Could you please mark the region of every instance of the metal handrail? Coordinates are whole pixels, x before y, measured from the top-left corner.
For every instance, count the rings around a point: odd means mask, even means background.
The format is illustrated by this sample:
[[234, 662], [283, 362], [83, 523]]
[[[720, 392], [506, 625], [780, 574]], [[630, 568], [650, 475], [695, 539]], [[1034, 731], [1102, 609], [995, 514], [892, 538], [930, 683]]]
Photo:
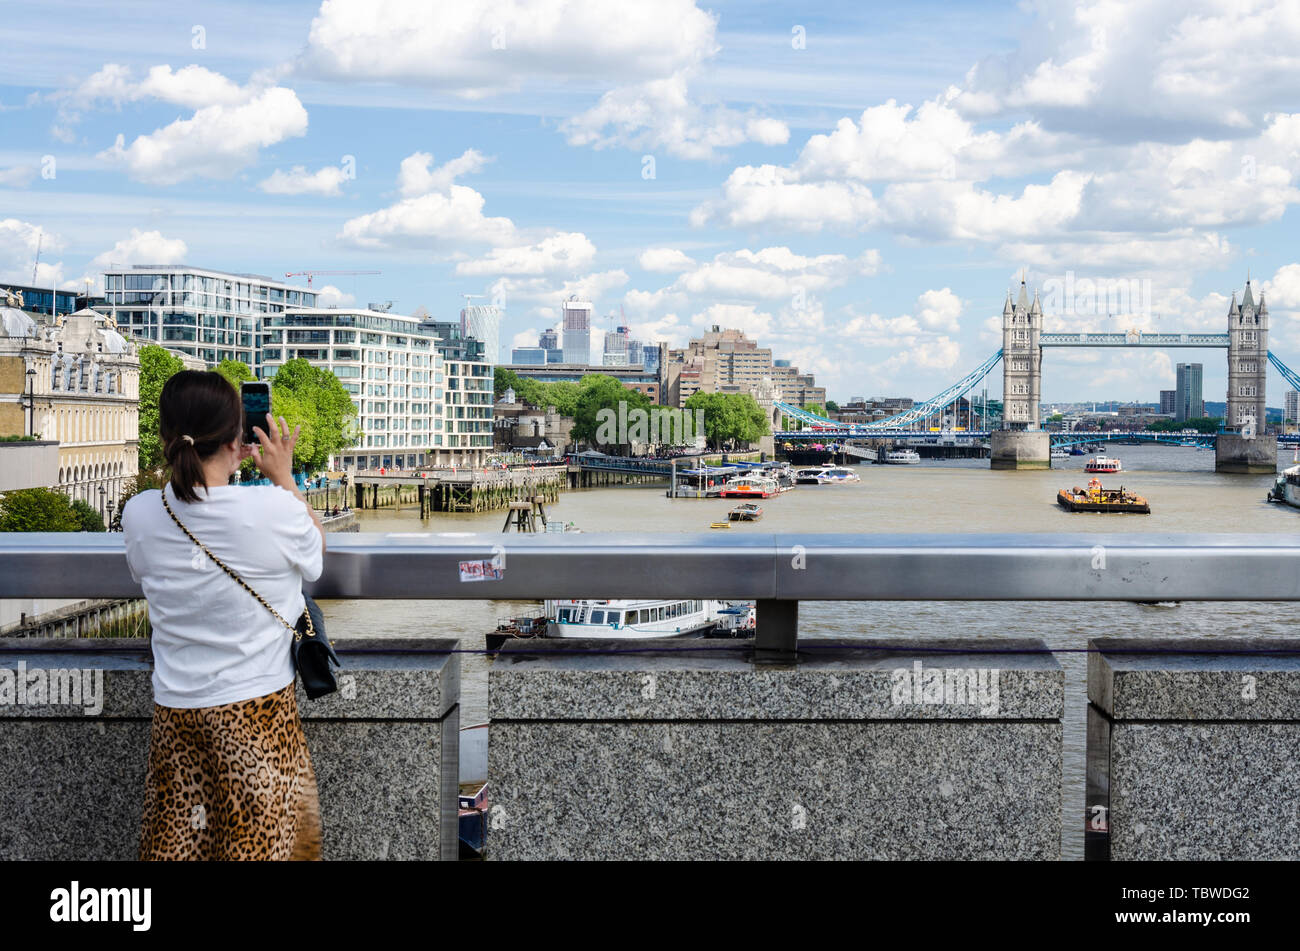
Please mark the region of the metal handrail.
[[[796, 646], [797, 602], [804, 600], [1217, 601], [1300, 600], [1300, 535], [1174, 534], [742, 534], [605, 533], [520, 535], [414, 532], [391, 534], [330, 534], [323, 576], [306, 589], [319, 598], [443, 599], [696, 598], [752, 599], [759, 603], [759, 648], [790, 653]], [[0, 533], [0, 598], [43, 597], [118, 598], [142, 596], [128, 571], [121, 534]], [[503, 568], [500, 581], [462, 582], [461, 562], [493, 561]]]

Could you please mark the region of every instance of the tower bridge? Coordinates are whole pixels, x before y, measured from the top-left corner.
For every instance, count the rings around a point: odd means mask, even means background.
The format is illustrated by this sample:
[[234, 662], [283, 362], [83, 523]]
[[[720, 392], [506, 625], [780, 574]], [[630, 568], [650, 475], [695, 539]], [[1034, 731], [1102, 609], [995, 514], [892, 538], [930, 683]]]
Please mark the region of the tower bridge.
[[1300, 376], [1268, 349], [1269, 314], [1262, 293], [1257, 303], [1249, 279], [1240, 300], [1234, 291], [1226, 322], [1226, 333], [1145, 333], [1135, 329], [1124, 332], [1043, 333], [1043, 312], [1037, 291], [1031, 300], [1023, 277], [1017, 299], [1009, 292], [1002, 312], [1003, 348], [943, 392], [899, 414], [867, 424], [848, 426], [779, 401], [773, 404], [778, 413], [800, 422], [812, 433], [843, 438], [864, 437], [892, 437], [900, 441], [931, 435], [929, 420], [943, 416], [956, 400], [977, 388], [1001, 361], [1003, 369], [1003, 429], [989, 433], [992, 468], [1049, 468], [1053, 436], [1040, 428], [1042, 353], [1045, 348], [1169, 348], [1226, 349], [1228, 377], [1224, 431], [1198, 441], [1214, 440], [1217, 471], [1259, 473], [1276, 471], [1276, 438], [1265, 434], [1267, 367], [1272, 364], [1292, 388], [1300, 389]]

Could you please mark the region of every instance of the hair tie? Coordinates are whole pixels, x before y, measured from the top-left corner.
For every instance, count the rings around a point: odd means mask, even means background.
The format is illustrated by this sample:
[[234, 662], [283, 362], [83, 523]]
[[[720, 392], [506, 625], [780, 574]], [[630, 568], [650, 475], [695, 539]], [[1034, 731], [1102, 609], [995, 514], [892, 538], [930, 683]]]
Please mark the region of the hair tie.
[[180, 437], [193, 447], [194, 444], [194, 440], [192, 436], [184, 434]]

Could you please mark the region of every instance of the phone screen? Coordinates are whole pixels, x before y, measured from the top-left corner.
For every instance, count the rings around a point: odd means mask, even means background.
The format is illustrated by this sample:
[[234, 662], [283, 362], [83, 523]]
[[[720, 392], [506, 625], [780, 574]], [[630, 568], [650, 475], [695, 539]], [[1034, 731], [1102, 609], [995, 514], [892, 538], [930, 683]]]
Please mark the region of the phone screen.
[[271, 399], [270, 384], [266, 382], [246, 382], [241, 384], [241, 394], [244, 416], [244, 426], [243, 441], [247, 444], [256, 444], [258, 440], [252, 430], [254, 424], [266, 431], [267, 424], [266, 417], [271, 410]]

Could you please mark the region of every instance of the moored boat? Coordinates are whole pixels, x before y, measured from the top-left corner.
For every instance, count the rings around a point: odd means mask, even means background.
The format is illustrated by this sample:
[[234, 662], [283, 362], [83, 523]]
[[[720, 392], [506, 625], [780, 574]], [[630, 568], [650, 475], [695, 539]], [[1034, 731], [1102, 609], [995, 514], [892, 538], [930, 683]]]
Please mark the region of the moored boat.
[[1085, 471], [1090, 473], [1111, 474], [1120, 472], [1122, 468], [1121, 460], [1103, 455], [1092, 457], [1085, 465]]
[[1150, 514], [1149, 502], [1143, 497], [1130, 492], [1123, 487], [1116, 489], [1107, 489], [1102, 486], [1100, 480], [1096, 478], [1089, 480], [1086, 488], [1075, 487], [1059, 490], [1057, 500], [1059, 505], [1071, 512]]
[[917, 464], [921, 461], [921, 457], [916, 451], [909, 449], [894, 449], [886, 452], [884, 458], [885, 464], [900, 465]]
[[776, 480], [761, 476], [740, 475], [731, 479], [723, 485], [719, 495], [724, 498], [769, 498], [778, 494], [779, 488]]
[[728, 517], [729, 521], [757, 521], [762, 518], [763, 513], [763, 509], [755, 503], [744, 503], [730, 510]]
[[623, 640], [684, 636], [704, 634], [716, 628], [722, 610], [729, 606], [726, 602], [713, 600], [664, 599], [654, 600], [600, 600], [579, 599], [546, 601], [547, 638], [593, 638]]

